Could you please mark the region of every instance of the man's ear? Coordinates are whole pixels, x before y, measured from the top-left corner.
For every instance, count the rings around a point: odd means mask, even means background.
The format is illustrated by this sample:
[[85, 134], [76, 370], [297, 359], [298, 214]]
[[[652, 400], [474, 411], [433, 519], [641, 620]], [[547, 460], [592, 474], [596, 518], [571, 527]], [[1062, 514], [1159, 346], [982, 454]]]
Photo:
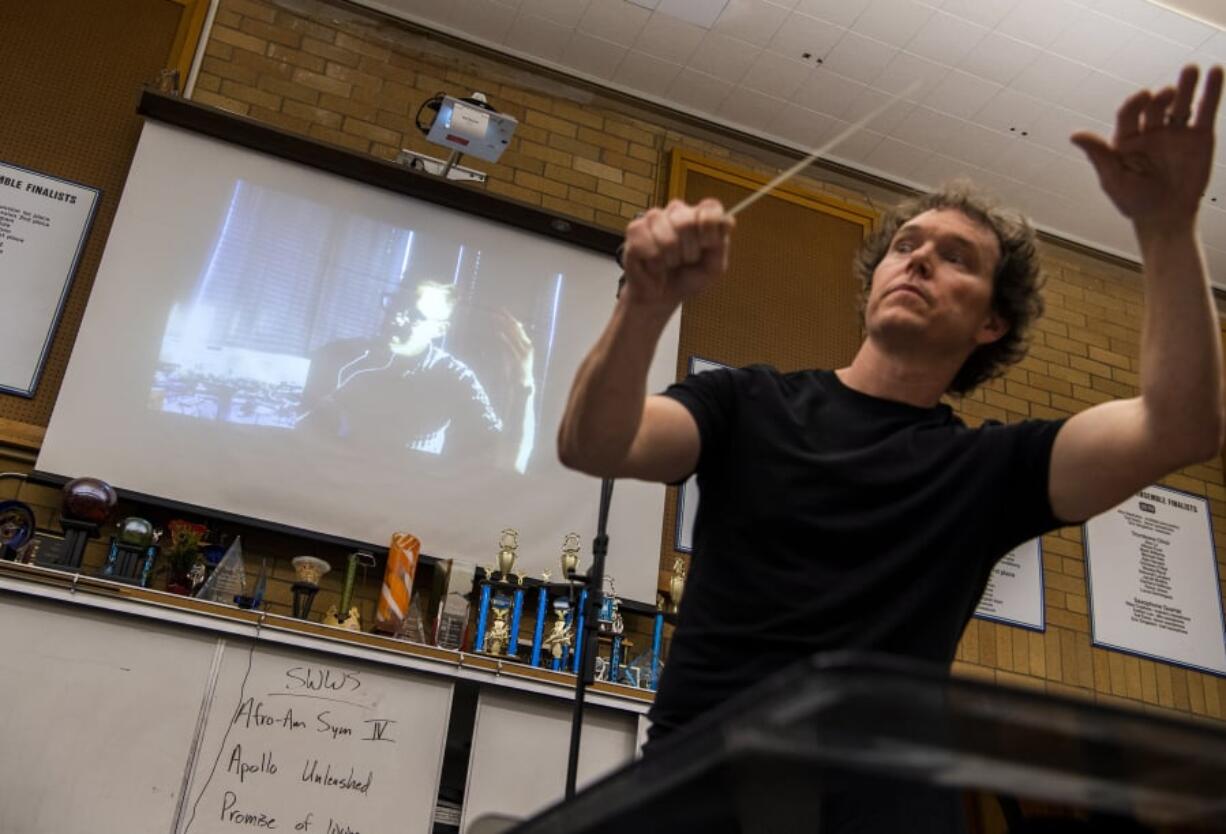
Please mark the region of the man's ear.
[[994, 343], [1008, 333], [1010, 329], [1009, 325], [1000, 314], [992, 310], [976, 335], [976, 343], [982, 345]]

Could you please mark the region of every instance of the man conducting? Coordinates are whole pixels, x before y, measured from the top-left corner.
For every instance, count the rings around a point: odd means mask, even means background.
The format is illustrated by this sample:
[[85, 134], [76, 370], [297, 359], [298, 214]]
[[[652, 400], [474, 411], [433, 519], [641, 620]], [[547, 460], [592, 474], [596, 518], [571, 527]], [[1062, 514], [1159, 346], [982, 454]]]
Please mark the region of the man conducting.
[[1041, 312], [1035, 234], [1025, 220], [1013, 219], [967, 191], [948, 190], [907, 202], [887, 218], [856, 264], [865, 288], [863, 345], [847, 368], [784, 373], [762, 366], [702, 373], [648, 397], [646, 374], [660, 333], [679, 305], [719, 278], [726, 267], [734, 222], [714, 199], [653, 209], [626, 227], [625, 284], [610, 321], [579, 369], [558, 436], [562, 463], [592, 475], [677, 483], [696, 471], [702, 498], [694, 534], [694, 557], [668, 663], [653, 708], [648, 752], [666, 735], [774, 671], [815, 652], [851, 648], [904, 655], [948, 665], [997, 558], [1028, 539], [1106, 511], [1175, 469], [1211, 458], [1222, 446], [1224, 425], [1218, 323], [1196, 232], [1198, 208], [1211, 170], [1214, 122], [1224, 77], [1219, 66], [1208, 73], [1194, 114], [1198, 70], [1188, 66], [1173, 87], [1136, 93], [1120, 107], [1113, 140], [1079, 132], [1070, 139], [1089, 156], [1105, 193], [1133, 226], [1143, 259], [1145, 296], [1139, 397], [1099, 404], [1067, 419], [966, 427], [940, 399], [946, 394], [965, 394], [1024, 356], [1025, 330]]

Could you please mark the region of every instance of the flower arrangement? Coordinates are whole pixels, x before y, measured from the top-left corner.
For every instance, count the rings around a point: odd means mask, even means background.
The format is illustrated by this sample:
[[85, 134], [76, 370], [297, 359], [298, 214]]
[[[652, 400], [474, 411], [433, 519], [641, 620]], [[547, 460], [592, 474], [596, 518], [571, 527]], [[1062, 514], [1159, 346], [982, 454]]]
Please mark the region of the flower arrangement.
[[162, 551], [166, 556], [171, 576], [170, 582], [181, 581], [187, 577], [201, 553], [201, 547], [207, 531], [206, 525], [176, 519], [168, 522], [166, 541]]

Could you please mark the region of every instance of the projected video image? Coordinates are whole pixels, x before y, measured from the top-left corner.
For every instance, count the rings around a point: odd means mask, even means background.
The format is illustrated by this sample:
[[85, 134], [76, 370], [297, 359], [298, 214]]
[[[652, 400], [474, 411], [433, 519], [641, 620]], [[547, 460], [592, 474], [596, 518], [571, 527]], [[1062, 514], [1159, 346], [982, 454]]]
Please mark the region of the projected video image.
[[306, 433], [364, 454], [481, 455], [508, 469], [525, 472], [536, 444], [537, 404], [547, 383], [563, 277], [542, 267], [539, 275], [524, 275], [520, 265], [514, 282], [499, 279], [500, 257], [435, 231], [397, 227], [383, 220], [338, 213], [325, 204], [239, 182], [206, 266], [189, 296], [174, 305], [166, 325], [150, 395], [152, 410], [221, 423], [264, 427], [270, 431]]

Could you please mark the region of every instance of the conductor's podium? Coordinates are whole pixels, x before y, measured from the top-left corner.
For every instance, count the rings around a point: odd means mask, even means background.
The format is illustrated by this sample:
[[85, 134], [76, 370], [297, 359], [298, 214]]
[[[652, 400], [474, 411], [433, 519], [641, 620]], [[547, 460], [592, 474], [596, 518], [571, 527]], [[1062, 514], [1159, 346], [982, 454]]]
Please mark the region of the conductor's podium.
[[784, 671], [665, 741], [649, 754], [511, 829], [516, 834], [626, 834], [644, 832], [938, 832], [957, 831], [1062, 832], [1066, 831], [1175, 832], [1226, 831], [1226, 727], [1130, 712], [1065, 698], [949, 677], [940, 671], [897, 658], [829, 654]]

